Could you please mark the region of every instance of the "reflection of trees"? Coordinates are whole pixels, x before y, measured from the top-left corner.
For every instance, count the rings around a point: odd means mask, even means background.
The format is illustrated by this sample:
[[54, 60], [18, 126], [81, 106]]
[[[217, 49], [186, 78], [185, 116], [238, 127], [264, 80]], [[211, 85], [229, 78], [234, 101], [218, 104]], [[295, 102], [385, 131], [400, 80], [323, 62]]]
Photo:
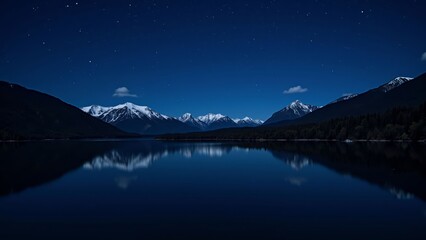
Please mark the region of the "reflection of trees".
[[353, 176], [386, 189], [397, 197], [402, 198], [406, 198], [413, 194], [426, 201], [426, 165], [426, 149], [424, 144], [413, 144], [369, 142], [360, 142], [347, 144], [338, 142], [276, 142], [258, 143], [255, 142], [251, 143], [244, 143], [243, 146], [252, 148], [265, 149], [272, 152], [273, 156], [287, 163], [290, 155], [303, 155], [312, 160], [313, 163], [320, 164], [341, 174]]
[[114, 143], [108, 142], [93, 142], [71, 141], [53, 141], [51, 142], [27, 142], [14, 144], [10, 143], [0, 144], [0, 195], [5, 195], [17, 192], [27, 188], [45, 183], [56, 179], [69, 172], [82, 166], [84, 162], [88, 161], [102, 152], [108, 151]]

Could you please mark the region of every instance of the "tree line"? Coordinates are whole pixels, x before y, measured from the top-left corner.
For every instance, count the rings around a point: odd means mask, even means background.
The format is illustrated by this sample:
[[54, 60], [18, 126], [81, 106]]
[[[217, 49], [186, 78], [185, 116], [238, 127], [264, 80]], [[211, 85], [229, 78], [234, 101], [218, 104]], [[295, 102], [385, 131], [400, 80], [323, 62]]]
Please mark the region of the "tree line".
[[255, 140], [262, 139], [286, 139], [290, 140], [299, 139], [311, 139], [344, 140], [348, 139], [357, 140], [411, 140], [416, 141], [426, 139], [426, 102], [415, 108], [401, 107], [397, 107], [381, 113], [377, 113], [358, 116], [351, 116], [334, 119], [319, 123], [311, 124], [283, 126], [248, 128], [243, 128], [223, 129], [215, 131], [184, 134], [172, 134], [161, 136], [162, 139], [208, 139], [212, 140], [227, 139], [251, 139]]

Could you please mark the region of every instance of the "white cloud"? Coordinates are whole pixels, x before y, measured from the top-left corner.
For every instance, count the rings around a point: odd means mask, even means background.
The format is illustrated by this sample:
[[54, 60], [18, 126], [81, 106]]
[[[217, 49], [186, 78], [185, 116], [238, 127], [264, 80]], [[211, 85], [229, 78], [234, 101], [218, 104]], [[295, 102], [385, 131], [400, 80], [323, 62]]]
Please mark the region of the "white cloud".
[[422, 55], [421, 59], [422, 61], [426, 61], [426, 53], [425, 51]]
[[284, 94], [288, 94], [301, 93], [307, 92], [309, 90], [306, 88], [302, 88], [299, 84], [299, 86], [292, 87], [287, 90], [283, 91]]
[[344, 93], [343, 92], [342, 97], [347, 97], [353, 95], [353, 93]]
[[128, 88], [126, 87], [120, 87], [116, 89], [113, 95], [115, 97], [139, 97], [135, 94], [131, 94]]

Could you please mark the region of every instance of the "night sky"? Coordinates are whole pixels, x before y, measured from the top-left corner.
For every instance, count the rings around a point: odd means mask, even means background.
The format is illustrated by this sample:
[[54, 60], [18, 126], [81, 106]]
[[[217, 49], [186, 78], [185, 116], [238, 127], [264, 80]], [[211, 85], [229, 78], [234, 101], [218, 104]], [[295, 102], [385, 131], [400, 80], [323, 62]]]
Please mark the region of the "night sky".
[[206, 1], [118, 1], [63, 1], [59, 0], [41, 1], [18, 1], [2, 0], [0, 4], [0, 80], [12, 82], [50, 94], [78, 107], [94, 104], [109, 106], [129, 101], [141, 105], [146, 105], [164, 114], [175, 116], [190, 112], [198, 116], [209, 112], [226, 114], [232, 117], [243, 117], [247, 115], [256, 118], [265, 119], [295, 99], [314, 105], [323, 105], [345, 94], [366, 91], [398, 76], [416, 76], [426, 71], [426, 1], [320, 1]]

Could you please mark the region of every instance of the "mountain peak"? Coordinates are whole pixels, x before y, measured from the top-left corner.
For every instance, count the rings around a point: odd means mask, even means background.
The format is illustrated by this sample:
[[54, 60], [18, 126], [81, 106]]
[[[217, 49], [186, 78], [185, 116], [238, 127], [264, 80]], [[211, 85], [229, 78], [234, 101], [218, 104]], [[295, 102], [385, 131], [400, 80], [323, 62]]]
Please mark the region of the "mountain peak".
[[407, 82], [412, 80], [414, 78], [408, 77], [396, 77], [396, 78], [381, 86], [380, 85], [380, 89], [384, 92], [387, 92], [392, 90], [397, 87], [398, 87], [403, 84]]
[[178, 120], [182, 122], [193, 121], [194, 119], [191, 113], [184, 113], [182, 116], [177, 118]]
[[113, 107], [112, 108], [116, 109], [125, 108], [125, 107], [129, 109], [133, 109], [141, 111], [151, 110], [152, 112], [152, 109], [147, 106], [143, 106], [137, 105], [133, 103], [129, 102], [125, 102], [127, 103], [120, 104]]
[[209, 124], [215, 121], [218, 121], [220, 119], [225, 118], [227, 117], [221, 114], [217, 114], [209, 113], [203, 116], [199, 116], [197, 119], [207, 124]]
[[300, 100], [296, 100], [292, 102], [287, 106], [292, 107], [304, 106], [304, 105]]
[[320, 107], [302, 103], [300, 100], [295, 100], [285, 107], [279, 111], [275, 113], [264, 123], [269, 124], [276, 122], [287, 120], [292, 120], [303, 116], [316, 110]]
[[284, 111], [293, 110], [296, 115], [298, 113], [296, 112], [302, 111], [307, 113], [317, 109], [318, 107], [311, 105], [302, 103], [300, 100], [296, 100], [294, 101], [281, 110], [282, 111]]

